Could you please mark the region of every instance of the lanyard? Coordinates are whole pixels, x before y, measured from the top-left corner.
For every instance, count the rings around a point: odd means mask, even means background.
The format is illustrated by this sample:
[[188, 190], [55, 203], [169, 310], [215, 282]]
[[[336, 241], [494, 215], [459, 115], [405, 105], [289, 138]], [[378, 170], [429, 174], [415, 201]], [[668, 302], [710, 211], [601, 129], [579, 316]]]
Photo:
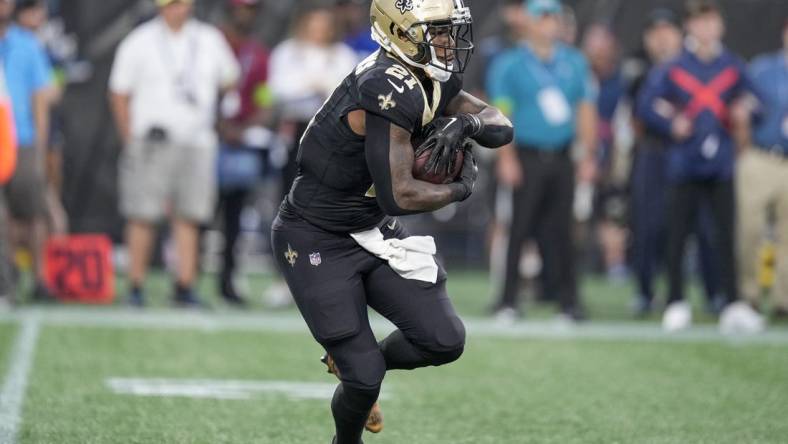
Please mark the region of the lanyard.
[[157, 45], [163, 64], [167, 68], [172, 67], [171, 74], [172, 74], [176, 93], [178, 97], [193, 106], [197, 105], [195, 70], [197, 58], [199, 53], [199, 39], [195, 32], [188, 27], [189, 23], [186, 23], [180, 32], [188, 33], [187, 37], [188, 41], [188, 48], [187, 57], [179, 71], [178, 66], [175, 65], [178, 61], [175, 50], [172, 45], [171, 36], [162, 20], [160, 24], [161, 44]]
[[[533, 76], [539, 85], [541, 90], [550, 87], [558, 87], [559, 83], [555, 74], [550, 71], [544, 64], [543, 61], [536, 56], [531, 48], [525, 43], [522, 48], [522, 51], [526, 59], [526, 66]], [[557, 52], [560, 49], [556, 46], [554, 49], [553, 59], [557, 59]]]

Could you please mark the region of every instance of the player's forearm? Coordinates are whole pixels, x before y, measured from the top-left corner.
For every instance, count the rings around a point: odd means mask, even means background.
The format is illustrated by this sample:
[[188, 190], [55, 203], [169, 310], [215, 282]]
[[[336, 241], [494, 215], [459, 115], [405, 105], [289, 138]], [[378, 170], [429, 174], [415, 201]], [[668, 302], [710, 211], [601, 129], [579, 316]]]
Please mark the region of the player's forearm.
[[444, 185], [436, 185], [418, 180], [413, 177], [414, 150], [410, 142], [410, 133], [371, 113], [366, 113], [366, 153], [367, 163], [375, 185], [377, 201], [385, 213], [392, 216], [399, 216], [434, 211], [462, 198], [458, 184]]
[[[393, 195], [396, 204], [396, 208], [390, 208], [387, 210], [402, 211], [406, 214], [411, 214], [435, 211], [461, 199], [463, 192], [459, 184], [440, 185], [436, 185], [426, 182], [420, 181], [411, 177], [410, 179], [403, 178], [395, 180]], [[387, 211], [391, 215], [405, 215], [403, 214], [391, 214]]]
[[482, 112], [474, 115], [480, 120], [482, 125], [477, 134], [471, 137], [483, 147], [492, 148], [499, 148], [507, 145], [511, 143], [514, 136], [513, 125], [505, 115], [499, 109], [487, 106]]
[[447, 106], [447, 115], [460, 117], [465, 119], [468, 130], [468, 136], [483, 146], [489, 148], [500, 148], [512, 142], [514, 134], [512, 122], [498, 109], [463, 91]]
[[[390, 149], [389, 162], [391, 173], [391, 199], [386, 199], [385, 186], [383, 194], [379, 194], [379, 200], [387, 214], [395, 216], [433, 211], [441, 208], [459, 199], [460, 191], [455, 184], [447, 185], [437, 185], [415, 179], [412, 174], [413, 156], [413, 150], [408, 145], [407, 149]], [[401, 142], [409, 144], [409, 140]]]
[[115, 122], [120, 136], [124, 143], [128, 143], [130, 136], [130, 124], [129, 101], [129, 96], [113, 93], [112, 93], [110, 97], [111, 106]]

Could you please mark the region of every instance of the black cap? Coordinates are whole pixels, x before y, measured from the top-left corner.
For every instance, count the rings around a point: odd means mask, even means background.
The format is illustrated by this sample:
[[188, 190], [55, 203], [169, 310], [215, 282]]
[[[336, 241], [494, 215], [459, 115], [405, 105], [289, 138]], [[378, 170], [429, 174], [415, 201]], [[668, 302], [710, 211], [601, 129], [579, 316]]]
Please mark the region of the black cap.
[[666, 24], [671, 25], [676, 27], [680, 27], [679, 20], [677, 16], [672, 10], [665, 8], [658, 8], [650, 12], [647, 19], [646, 28], [648, 30], [653, 28], [659, 25]]
[[19, 12], [20, 11], [32, 8], [39, 7], [43, 5], [43, 0], [17, 0], [15, 3], [15, 11]]

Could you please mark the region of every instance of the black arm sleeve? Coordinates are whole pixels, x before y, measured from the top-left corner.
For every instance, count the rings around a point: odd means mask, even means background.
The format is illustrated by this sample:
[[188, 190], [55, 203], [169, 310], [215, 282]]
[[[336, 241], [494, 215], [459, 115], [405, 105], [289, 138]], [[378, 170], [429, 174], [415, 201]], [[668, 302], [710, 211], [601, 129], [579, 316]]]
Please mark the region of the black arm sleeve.
[[365, 149], [366, 161], [374, 183], [377, 201], [382, 210], [389, 216], [401, 216], [421, 213], [418, 211], [408, 211], [399, 207], [394, 196], [390, 162], [390, 143], [391, 125], [390, 121], [370, 112], [366, 112], [366, 130]]
[[499, 148], [513, 142], [514, 132], [513, 127], [506, 125], [484, 125], [484, 126], [480, 133], [472, 137], [477, 142], [482, 146], [488, 148]]

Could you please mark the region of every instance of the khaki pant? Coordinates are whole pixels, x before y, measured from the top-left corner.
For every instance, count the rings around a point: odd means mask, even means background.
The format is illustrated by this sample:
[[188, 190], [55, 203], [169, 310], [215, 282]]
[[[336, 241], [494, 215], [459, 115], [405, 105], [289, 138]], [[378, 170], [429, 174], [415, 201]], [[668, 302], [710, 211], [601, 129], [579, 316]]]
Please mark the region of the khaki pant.
[[774, 303], [777, 307], [788, 310], [788, 157], [783, 157], [758, 149], [748, 149], [738, 161], [737, 182], [737, 192], [739, 223], [739, 255], [741, 279], [743, 294], [749, 301], [757, 302], [761, 291], [758, 280], [759, 262], [759, 254], [764, 238], [769, 207], [773, 205], [776, 212], [776, 254], [777, 262], [775, 285], [773, 291]]
[[214, 137], [205, 137], [198, 143], [188, 145], [171, 143], [155, 143], [142, 140], [134, 140], [124, 150], [121, 156], [119, 168], [120, 202], [121, 213], [129, 219], [154, 223], [160, 221], [171, 211], [174, 215], [195, 223], [207, 223], [212, 219], [215, 209], [216, 191], [216, 165], [217, 145]]

